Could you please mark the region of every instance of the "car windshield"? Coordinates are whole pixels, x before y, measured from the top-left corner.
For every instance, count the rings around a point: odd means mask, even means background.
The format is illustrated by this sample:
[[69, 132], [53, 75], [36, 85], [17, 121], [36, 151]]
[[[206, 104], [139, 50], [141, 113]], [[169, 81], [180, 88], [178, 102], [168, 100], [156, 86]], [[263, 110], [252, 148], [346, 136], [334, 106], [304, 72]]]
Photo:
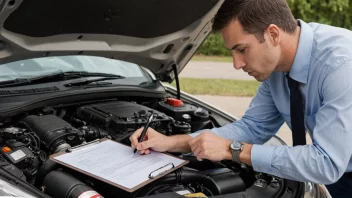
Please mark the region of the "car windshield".
[[18, 61], [0, 65], [0, 82], [10, 80], [21, 78], [31, 78], [54, 73], [61, 72], [69, 72], [76, 71], [102, 73], [121, 75], [127, 78], [122, 80], [121, 84], [136, 85], [145, 84], [151, 81], [146, 73], [142, 69], [139, 65], [132, 63], [118, 60], [92, 56], [82, 56], [76, 55], [74, 56], [63, 56], [51, 57], [37, 58], [25, 60]]

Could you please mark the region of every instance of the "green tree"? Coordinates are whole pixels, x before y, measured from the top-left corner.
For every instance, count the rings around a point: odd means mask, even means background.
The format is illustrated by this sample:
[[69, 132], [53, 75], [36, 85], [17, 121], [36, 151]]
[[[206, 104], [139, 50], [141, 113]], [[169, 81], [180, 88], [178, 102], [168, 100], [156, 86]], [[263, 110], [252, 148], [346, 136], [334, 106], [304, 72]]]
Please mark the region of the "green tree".
[[288, 3], [291, 9], [293, 14], [297, 19], [301, 19], [307, 22], [315, 22], [327, 24], [339, 27], [347, 28], [348, 29], [352, 29], [352, 0], [287, 0]]
[[213, 33], [208, 36], [208, 37], [204, 42], [197, 52], [199, 54], [210, 56], [231, 56], [231, 55], [230, 51], [226, 48], [222, 37], [220, 33]]

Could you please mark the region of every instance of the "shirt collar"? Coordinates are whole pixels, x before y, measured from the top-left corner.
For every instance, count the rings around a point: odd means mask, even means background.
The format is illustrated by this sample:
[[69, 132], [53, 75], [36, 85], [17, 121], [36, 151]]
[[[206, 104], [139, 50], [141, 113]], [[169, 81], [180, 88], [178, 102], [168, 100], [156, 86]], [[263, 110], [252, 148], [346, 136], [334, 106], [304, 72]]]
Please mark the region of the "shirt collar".
[[303, 21], [298, 19], [298, 23], [300, 24], [301, 30], [298, 47], [294, 61], [290, 71], [290, 77], [295, 80], [302, 83], [306, 84], [308, 81], [308, 75], [313, 43], [313, 31], [309, 25]]

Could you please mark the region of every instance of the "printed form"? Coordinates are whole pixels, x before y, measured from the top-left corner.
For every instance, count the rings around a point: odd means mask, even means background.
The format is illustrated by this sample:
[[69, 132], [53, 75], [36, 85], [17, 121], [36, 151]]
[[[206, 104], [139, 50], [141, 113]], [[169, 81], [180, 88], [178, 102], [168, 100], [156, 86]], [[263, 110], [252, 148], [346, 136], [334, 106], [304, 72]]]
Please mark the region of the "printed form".
[[151, 154], [145, 155], [141, 155], [137, 152], [132, 159], [133, 150], [132, 148], [110, 140], [107, 140], [100, 143], [65, 154], [53, 158], [55, 159], [96, 176], [130, 189], [135, 187], [144, 182], [150, 179], [149, 176], [153, 171], [159, 170], [172, 162], [175, 167], [186, 161], [184, 160], [158, 152], [151, 152]]

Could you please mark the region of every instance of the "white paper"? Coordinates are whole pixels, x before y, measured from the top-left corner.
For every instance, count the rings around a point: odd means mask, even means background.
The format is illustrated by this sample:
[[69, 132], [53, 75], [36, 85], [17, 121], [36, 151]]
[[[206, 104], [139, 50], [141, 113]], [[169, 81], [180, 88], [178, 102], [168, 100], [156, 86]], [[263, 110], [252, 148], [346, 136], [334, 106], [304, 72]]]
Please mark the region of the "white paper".
[[151, 152], [151, 154], [143, 155], [136, 153], [132, 159], [133, 150], [132, 148], [110, 140], [106, 140], [98, 144], [94, 145], [69, 153], [55, 157], [58, 160], [94, 175], [130, 189], [148, 180], [149, 180], [149, 174], [154, 171], [172, 162], [176, 167], [185, 161], [162, 153], [155, 152]]

